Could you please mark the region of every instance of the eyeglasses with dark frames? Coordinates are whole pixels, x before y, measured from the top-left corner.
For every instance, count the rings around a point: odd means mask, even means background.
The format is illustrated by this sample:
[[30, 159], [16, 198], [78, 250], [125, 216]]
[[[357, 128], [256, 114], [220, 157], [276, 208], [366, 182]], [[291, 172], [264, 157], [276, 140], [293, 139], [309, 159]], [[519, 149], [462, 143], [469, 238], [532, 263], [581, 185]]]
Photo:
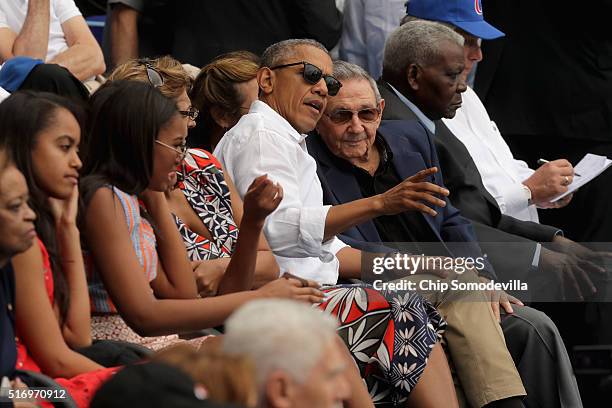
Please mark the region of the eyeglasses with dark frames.
[[331, 96], [336, 96], [342, 86], [340, 81], [331, 75], [324, 75], [320, 68], [312, 64], [305, 61], [298, 62], [290, 63], [270, 67], [271, 70], [279, 69], [299, 65], [303, 65], [303, 69], [302, 74], [305, 81], [313, 85], [318, 83], [323, 78], [327, 87], [328, 93]]
[[367, 108], [359, 110], [353, 110], [341, 109], [333, 111], [330, 113], [324, 113], [329, 117], [331, 121], [337, 124], [342, 124], [351, 121], [354, 115], [358, 116], [359, 120], [365, 123], [370, 123], [376, 121], [380, 116], [381, 112], [379, 108]]
[[188, 147], [186, 143], [184, 143], [177, 148], [174, 147], [164, 143], [158, 140], [155, 140], [155, 143], [172, 150], [179, 155], [181, 163], [185, 158], [186, 156], [188, 151]]
[[199, 111], [196, 107], [191, 106], [186, 110], [179, 110], [178, 112], [182, 115], [191, 119], [189, 120], [195, 121], [199, 115]]
[[161, 74], [152, 64], [149, 60], [139, 60], [138, 63], [145, 66], [148, 79], [150, 84], [155, 88], [159, 88], [164, 84], [164, 80]]

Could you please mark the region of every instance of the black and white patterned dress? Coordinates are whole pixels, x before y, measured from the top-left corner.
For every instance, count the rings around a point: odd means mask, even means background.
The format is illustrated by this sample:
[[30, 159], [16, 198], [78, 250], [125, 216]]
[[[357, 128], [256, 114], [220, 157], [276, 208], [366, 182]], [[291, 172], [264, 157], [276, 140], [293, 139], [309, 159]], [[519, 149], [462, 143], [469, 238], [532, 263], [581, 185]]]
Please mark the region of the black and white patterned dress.
[[[327, 295], [325, 302], [315, 306], [326, 312], [335, 315], [339, 322], [338, 333], [350, 351], [366, 383], [372, 399], [377, 407], [388, 407], [403, 406], [409, 394], [421, 376], [432, 348], [441, 339], [446, 323], [432, 305], [417, 293], [379, 292], [366, 284], [327, 286], [323, 290]], [[239, 233], [232, 213], [229, 189], [225, 181], [221, 165], [211, 153], [200, 149], [190, 149], [184, 162], [178, 170], [178, 186], [210, 232], [212, 241], [193, 232], [175, 215], [175, 220], [186, 245], [191, 260], [205, 260], [231, 256]]]

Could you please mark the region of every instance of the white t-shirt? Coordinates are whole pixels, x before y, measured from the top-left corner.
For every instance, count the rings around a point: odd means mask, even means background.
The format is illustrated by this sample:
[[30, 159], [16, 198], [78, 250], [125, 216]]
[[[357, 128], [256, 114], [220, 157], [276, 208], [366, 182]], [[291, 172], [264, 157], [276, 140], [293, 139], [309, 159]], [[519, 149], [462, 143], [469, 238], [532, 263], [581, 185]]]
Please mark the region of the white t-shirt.
[[[73, 0], [50, 0], [50, 25], [49, 40], [46, 61], [52, 60], [56, 56], [67, 49], [68, 47], [61, 25], [70, 19], [81, 14]], [[0, 0], [0, 28], [8, 28], [18, 34], [21, 30], [26, 18], [28, 6], [28, 0]]]

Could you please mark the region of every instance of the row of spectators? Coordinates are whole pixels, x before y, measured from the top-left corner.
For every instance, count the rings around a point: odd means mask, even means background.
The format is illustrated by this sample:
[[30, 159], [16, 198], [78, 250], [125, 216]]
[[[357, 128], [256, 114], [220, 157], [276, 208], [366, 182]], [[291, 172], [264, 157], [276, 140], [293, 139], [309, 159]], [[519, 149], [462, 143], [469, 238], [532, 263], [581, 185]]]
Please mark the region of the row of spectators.
[[[36, 386], [32, 373], [44, 373], [65, 389], [78, 406], [126, 405], [150, 392], [146, 405], [207, 404], [283, 407], [383, 406], [574, 407], [582, 405], [569, 357], [556, 325], [543, 313], [522, 303], [531, 300], [606, 301], [610, 253], [575, 243], [558, 228], [539, 223], [538, 208], [554, 211], [571, 203], [573, 196], [556, 201], [576, 176], [569, 160], [554, 160], [534, 170], [514, 158], [477, 95], [465, 84], [474, 64], [482, 59], [480, 38], [499, 38], [503, 33], [483, 20], [480, 2], [410, 1], [403, 23], [387, 37], [378, 81], [356, 64], [332, 59], [326, 46], [312, 39], [267, 40], [261, 56], [242, 50], [218, 56], [193, 76], [180, 58], [126, 59], [104, 78], [100, 50], [72, 2], [55, 0], [10, 1], [0, 12], [9, 24], [0, 29], [0, 85], [8, 92], [0, 106], [2, 253], [2, 370], [16, 390]], [[442, 260], [467, 258], [483, 260], [483, 268], [462, 271], [425, 267], [408, 276], [387, 269], [388, 280], [478, 283], [528, 281], [529, 291], [484, 290], [467, 293], [447, 290], [381, 291], [367, 284], [371, 260], [400, 252]], [[305, 22], [285, 16], [272, 19], [287, 24], [286, 38], [314, 35], [289, 31]], [[218, 43], [182, 42], [187, 45], [219, 54]], [[243, 9], [227, 14], [255, 20]], [[326, 18], [336, 16], [337, 10], [320, 8]], [[224, 336], [210, 336], [212, 327], [222, 328]]]

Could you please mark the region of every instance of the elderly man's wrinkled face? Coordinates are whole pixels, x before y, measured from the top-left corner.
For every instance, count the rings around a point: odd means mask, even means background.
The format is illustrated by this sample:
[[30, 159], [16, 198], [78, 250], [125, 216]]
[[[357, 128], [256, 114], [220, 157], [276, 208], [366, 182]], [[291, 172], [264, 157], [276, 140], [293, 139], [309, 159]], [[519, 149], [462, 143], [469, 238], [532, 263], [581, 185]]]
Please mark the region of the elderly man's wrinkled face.
[[451, 118], [455, 116], [456, 110], [460, 107], [462, 102], [461, 93], [466, 90], [464, 71], [464, 48], [456, 44], [446, 41], [439, 45], [438, 58], [431, 64], [425, 67], [417, 66], [413, 76], [408, 69], [409, 80], [416, 104], [430, 119], [435, 120], [442, 118]]
[[474, 64], [481, 61], [483, 57], [481, 47], [481, 39], [470, 34], [460, 29], [456, 29], [457, 33], [463, 36], [465, 42], [464, 45], [464, 65], [465, 63], [464, 74], [467, 76], [473, 68]]
[[[300, 133], [306, 133], [314, 129], [316, 124], [325, 110], [328, 94], [327, 87], [323, 77], [315, 84], [308, 83], [303, 77], [304, 66], [302, 64], [273, 70], [273, 79], [272, 92], [263, 99], [282, 116]], [[311, 64], [321, 69], [324, 75], [332, 75], [332, 61], [328, 54], [322, 50], [312, 46], [298, 46], [293, 56], [278, 63], [282, 65], [303, 61]]]
[[273, 399], [268, 405], [272, 407], [311, 408], [315, 407], [320, 408], [341, 408], [343, 404], [351, 395], [350, 386], [346, 378], [346, 372], [348, 368], [346, 361], [338, 344], [334, 341], [329, 344], [324, 350], [322, 355], [303, 383], [294, 383], [287, 388], [287, 398], [279, 399]]
[[317, 130], [330, 150], [334, 155], [347, 160], [362, 159], [366, 158], [374, 142], [376, 133], [381, 120], [381, 113], [384, 106], [383, 100], [378, 104], [373, 90], [368, 81], [364, 79], [343, 80], [343, 85], [338, 95], [330, 98], [324, 115], [317, 125]]

